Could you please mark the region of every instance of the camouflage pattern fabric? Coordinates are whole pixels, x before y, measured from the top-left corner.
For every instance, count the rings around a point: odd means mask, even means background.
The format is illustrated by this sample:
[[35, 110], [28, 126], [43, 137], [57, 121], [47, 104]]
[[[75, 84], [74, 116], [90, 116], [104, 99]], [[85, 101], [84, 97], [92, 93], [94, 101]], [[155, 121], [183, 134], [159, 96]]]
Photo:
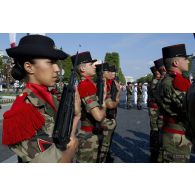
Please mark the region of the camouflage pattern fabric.
[[139, 87], [138, 85], [137, 90], [137, 108], [140, 109], [141, 109], [142, 105], [142, 87]]
[[[95, 133], [94, 135], [94, 131], [96, 127], [96, 123], [97, 123], [93, 117], [90, 113], [90, 110], [96, 107], [100, 107], [96, 94], [92, 94], [94, 95], [89, 95], [82, 98], [81, 99], [81, 105], [82, 109], [81, 116], [81, 128], [78, 133], [79, 144], [78, 151], [76, 155], [76, 161], [80, 163], [95, 163], [97, 162], [98, 152], [98, 148], [99, 144], [98, 137]], [[85, 82], [85, 78], [82, 78], [81, 82]], [[81, 90], [85, 90], [83, 87]], [[87, 81], [90, 82], [92, 81]]]
[[192, 145], [190, 141], [186, 138], [185, 134], [186, 128], [184, 124], [184, 118], [182, 114], [183, 112], [183, 104], [185, 92], [180, 91], [174, 88], [173, 85], [174, 74], [168, 73], [158, 86], [159, 98], [162, 100], [158, 103], [160, 103], [160, 107], [162, 111], [163, 115], [164, 125], [162, 129], [162, 149], [160, 153], [158, 161], [161, 162], [188, 162], [190, 157], [191, 149]]
[[160, 145], [160, 130], [162, 127], [163, 123], [162, 118], [160, 115], [159, 108], [157, 104], [156, 97], [156, 90], [159, 80], [153, 78], [148, 91], [148, 110], [150, 121], [150, 155], [150, 161], [153, 162], [157, 162], [158, 157], [159, 153]]
[[129, 108], [133, 105], [131, 105], [131, 101], [132, 97], [133, 89], [132, 87], [127, 85], [126, 88], [127, 102], [127, 108]]
[[[22, 162], [43, 163], [54, 163], [59, 161], [61, 157], [61, 151], [57, 149], [55, 145], [52, 140], [52, 136], [54, 125], [55, 112], [54, 112], [53, 108], [50, 107], [50, 105], [44, 102], [28, 89], [27, 88], [23, 90], [29, 94], [26, 98], [26, 102], [31, 104], [34, 106], [44, 115], [45, 119], [45, 124], [42, 128], [42, 130], [37, 131], [36, 135], [30, 139], [16, 144], [15, 145], [11, 145], [9, 146], [12, 151], [22, 159]], [[58, 105], [57, 100], [53, 95], [53, 98], [55, 105]]]
[[99, 142], [100, 140], [100, 145], [98, 157], [98, 161], [101, 163], [105, 162], [106, 160], [107, 155], [109, 151], [112, 137], [114, 131], [116, 127], [116, 120], [114, 119], [109, 119], [105, 118], [101, 124], [101, 126], [103, 129], [102, 134], [102, 138], [100, 135]]
[[76, 155], [76, 161], [80, 163], [95, 163], [97, 162], [98, 150], [99, 143], [98, 136], [92, 133], [93, 132], [88, 132], [80, 130], [79, 131], [77, 136], [79, 140], [79, 144], [78, 151]]

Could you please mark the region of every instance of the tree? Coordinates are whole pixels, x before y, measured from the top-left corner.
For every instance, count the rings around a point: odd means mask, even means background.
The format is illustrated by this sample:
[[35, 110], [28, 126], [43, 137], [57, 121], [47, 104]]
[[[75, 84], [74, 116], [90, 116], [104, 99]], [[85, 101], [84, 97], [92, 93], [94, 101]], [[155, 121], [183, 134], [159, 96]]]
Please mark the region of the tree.
[[62, 68], [64, 71], [64, 76], [62, 78], [64, 82], [68, 82], [70, 78], [72, 68], [73, 68], [72, 62], [70, 57], [67, 58], [67, 59], [59, 61], [58, 64], [61, 70]]
[[105, 60], [103, 60], [111, 65], [116, 67], [118, 72], [119, 81], [123, 84], [127, 83], [125, 82], [125, 78], [122, 72], [120, 65], [120, 58], [118, 53], [117, 52], [114, 52], [110, 53], [106, 53], [105, 58]]
[[148, 82], [146, 83], [150, 83], [152, 80], [153, 75], [151, 74], [147, 74], [146, 76], [142, 77], [141, 76], [138, 80], [137, 78], [137, 82], [143, 83]]

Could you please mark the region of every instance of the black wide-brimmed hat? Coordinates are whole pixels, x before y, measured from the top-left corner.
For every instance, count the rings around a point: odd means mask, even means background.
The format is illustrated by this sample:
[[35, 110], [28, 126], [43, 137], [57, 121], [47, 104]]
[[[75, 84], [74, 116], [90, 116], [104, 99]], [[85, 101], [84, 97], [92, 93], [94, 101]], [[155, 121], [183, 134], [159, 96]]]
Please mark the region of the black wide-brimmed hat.
[[116, 72], [117, 70], [115, 66], [110, 66], [109, 69], [110, 72]]
[[177, 45], [173, 45], [162, 48], [163, 60], [168, 59], [166, 58], [181, 57], [187, 57], [191, 55], [187, 55], [186, 52], [185, 44], [179, 44]]
[[6, 49], [8, 55], [13, 58], [17, 59], [24, 58], [42, 58], [57, 59], [62, 60], [68, 57], [69, 55], [61, 50], [55, 48], [55, 44], [53, 40], [50, 38], [46, 36], [40, 35], [26, 35], [28, 36], [24, 36], [19, 42], [19, 44], [17, 47]]
[[[98, 61], [96, 59], [92, 59], [91, 55], [89, 51], [84, 51], [86, 52], [79, 53], [78, 56], [77, 64], [75, 65], [80, 65], [78, 64], [93, 62], [91, 63]], [[77, 55], [72, 55], [74, 56], [71, 56], [72, 63], [74, 66], [76, 59]]]
[[164, 66], [163, 59], [164, 58], [161, 58], [154, 61], [154, 63], [156, 68], [158, 69], [162, 66]]
[[109, 63], [105, 62], [104, 64], [103, 62], [103, 71], [110, 71], [110, 68]]

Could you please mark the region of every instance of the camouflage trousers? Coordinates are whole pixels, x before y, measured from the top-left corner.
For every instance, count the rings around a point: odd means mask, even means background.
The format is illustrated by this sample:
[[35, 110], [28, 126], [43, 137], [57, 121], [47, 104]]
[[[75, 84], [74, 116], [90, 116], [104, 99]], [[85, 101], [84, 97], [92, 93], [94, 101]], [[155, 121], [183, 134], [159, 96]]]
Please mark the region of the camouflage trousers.
[[150, 134], [150, 162], [157, 162], [157, 161], [159, 155], [159, 151], [162, 144], [161, 135], [161, 129], [163, 125], [163, 119], [161, 115], [159, 115], [159, 111], [158, 109], [149, 107], [148, 109], [149, 113], [150, 121], [150, 125], [151, 129]]
[[77, 136], [79, 140], [79, 145], [78, 150], [76, 156], [76, 162], [83, 163], [95, 163], [97, 162], [98, 152], [99, 141], [98, 140], [98, 136], [94, 134], [91, 132], [87, 132], [80, 130], [79, 131]]
[[164, 132], [162, 136], [162, 147], [158, 158], [158, 162], [162, 162], [166, 163], [170, 162], [177, 163], [182, 163], [189, 162], [191, 153], [192, 143], [187, 139], [185, 135], [176, 134], [168, 133]]
[[138, 110], [142, 109], [142, 95], [137, 95], [137, 108]]
[[98, 162], [102, 163], [106, 162], [106, 158], [109, 151], [111, 142], [112, 136], [116, 127], [116, 120], [114, 119], [105, 119], [101, 125], [103, 126], [103, 129], [102, 136], [100, 136], [99, 142], [100, 142], [98, 158]]
[[128, 94], [127, 95], [127, 108], [130, 108], [132, 106], [131, 103], [131, 99], [132, 95]]

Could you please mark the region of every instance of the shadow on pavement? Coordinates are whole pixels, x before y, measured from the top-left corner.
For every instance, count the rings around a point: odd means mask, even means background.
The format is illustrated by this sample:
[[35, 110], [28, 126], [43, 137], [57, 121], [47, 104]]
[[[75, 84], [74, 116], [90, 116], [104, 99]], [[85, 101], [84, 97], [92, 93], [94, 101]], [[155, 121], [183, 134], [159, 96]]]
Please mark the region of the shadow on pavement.
[[129, 137], [133, 137], [134, 138], [124, 137], [121, 136], [117, 133], [115, 133], [113, 137], [113, 140], [111, 148], [113, 155], [119, 158], [125, 163], [148, 163], [149, 161], [149, 137], [147, 134], [137, 132], [128, 129], [127, 131], [132, 134], [134, 135]]

